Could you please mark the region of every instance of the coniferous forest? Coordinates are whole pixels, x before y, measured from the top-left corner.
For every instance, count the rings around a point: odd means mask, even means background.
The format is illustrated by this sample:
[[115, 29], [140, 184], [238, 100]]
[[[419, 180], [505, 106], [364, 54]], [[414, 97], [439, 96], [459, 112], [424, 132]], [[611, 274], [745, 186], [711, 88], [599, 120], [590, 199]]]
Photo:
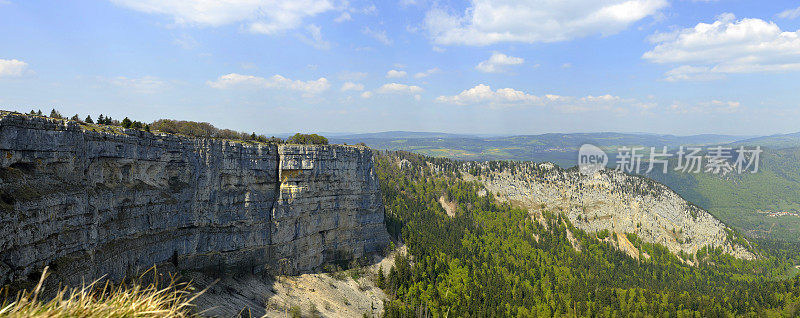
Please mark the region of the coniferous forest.
[[[717, 250], [707, 248], [698, 252], [696, 266], [688, 265], [663, 246], [641, 242], [634, 234], [627, 234], [629, 240], [650, 258], [634, 259], [603, 240], [608, 233], [587, 233], [572, 226], [567, 218], [555, 213], [543, 213], [544, 220], [533, 219], [526, 211], [498, 201], [477, 182], [466, 182], [460, 176], [460, 162], [402, 152], [390, 152], [377, 156], [378, 173], [386, 209], [387, 229], [397, 243], [406, 245], [408, 254], [398, 254], [387, 276], [378, 278], [378, 284], [393, 299], [386, 304], [385, 317], [558, 317], [563, 316], [610, 317], [797, 317], [800, 313], [800, 278], [787, 275], [799, 254], [795, 245], [772, 242], [751, 242], [759, 259], [749, 261], [736, 259]], [[455, 216], [448, 216], [437, 200], [443, 196], [458, 204]], [[569, 230], [582, 248], [577, 251], [566, 237]]]

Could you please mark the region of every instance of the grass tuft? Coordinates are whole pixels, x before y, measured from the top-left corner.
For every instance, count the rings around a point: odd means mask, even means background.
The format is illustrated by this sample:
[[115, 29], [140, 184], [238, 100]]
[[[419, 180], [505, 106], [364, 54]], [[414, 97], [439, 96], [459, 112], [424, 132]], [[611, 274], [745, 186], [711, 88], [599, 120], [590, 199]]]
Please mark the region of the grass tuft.
[[[43, 284], [48, 275], [46, 267], [38, 283], [33, 291], [20, 291], [13, 300], [6, 299], [0, 305], [0, 317], [192, 317], [197, 316], [190, 311], [191, 306], [190, 302], [200, 295], [203, 291], [197, 292], [187, 283], [177, 282], [175, 276], [169, 274], [169, 281], [160, 284], [158, 272], [153, 267], [133, 282], [113, 285], [107, 280], [101, 285], [102, 278], [80, 288], [61, 288], [56, 295], [48, 300], [42, 300]], [[151, 283], [143, 283], [148, 273], [152, 273]]]

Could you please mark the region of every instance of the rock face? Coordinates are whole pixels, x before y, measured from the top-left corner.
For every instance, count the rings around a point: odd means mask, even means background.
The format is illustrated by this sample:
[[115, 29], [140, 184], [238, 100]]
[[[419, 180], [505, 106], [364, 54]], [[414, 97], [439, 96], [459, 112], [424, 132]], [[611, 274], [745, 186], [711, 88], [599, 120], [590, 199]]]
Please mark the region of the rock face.
[[470, 180], [469, 171], [481, 176], [479, 180], [500, 199], [526, 207], [534, 214], [543, 209], [564, 214], [577, 227], [591, 233], [604, 230], [619, 234], [634, 233], [645, 242], [665, 245], [674, 255], [682, 252], [694, 254], [705, 246], [722, 249], [726, 253], [741, 258], [749, 259], [756, 257], [736, 240], [732, 231], [706, 211], [686, 201], [668, 187], [643, 177], [629, 175], [615, 170], [603, 170], [591, 176], [584, 176], [575, 169], [566, 170], [549, 163], [520, 162], [516, 163], [504, 162], [502, 169], [493, 163], [466, 163], [463, 170]]
[[214, 272], [293, 274], [316, 269], [326, 262], [365, 255], [379, 250], [389, 242], [383, 223], [383, 209], [371, 151], [367, 147], [248, 144], [213, 139], [191, 138], [121, 129], [114, 132], [92, 131], [73, 122], [3, 112], [0, 118], [0, 265], [0, 285], [35, 275], [46, 265], [63, 277], [97, 277], [104, 275], [116, 279], [132, 275], [155, 264], [170, 263], [179, 269], [206, 270]]

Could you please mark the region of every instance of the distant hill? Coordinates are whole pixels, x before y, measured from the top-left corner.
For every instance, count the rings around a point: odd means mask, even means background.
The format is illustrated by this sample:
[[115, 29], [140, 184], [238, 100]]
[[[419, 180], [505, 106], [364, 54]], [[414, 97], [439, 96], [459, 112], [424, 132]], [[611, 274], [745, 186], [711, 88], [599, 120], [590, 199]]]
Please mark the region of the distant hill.
[[782, 149], [789, 148], [800, 147], [800, 132], [796, 132], [798, 133], [780, 134], [760, 137], [756, 137], [742, 140], [733, 143], [733, 145], [758, 145], [764, 148]]
[[730, 143], [751, 137], [745, 136], [719, 135], [703, 135], [683, 136], [629, 133], [604, 132], [600, 133], [556, 133], [532, 135], [485, 137], [442, 133], [393, 131], [388, 132], [334, 137], [330, 140], [334, 143], [354, 143], [363, 142], [372, 148], [384, 150], [401, 150], [410, 151], [430, 156], [443, 157], [466, 160], [509, 160], [550, 161], [565, 167], [576, 165], [577, 151], [582, 144], [590, 143], [598, 146], [613, 154], [619, 146], [632, 146], [657, 147], [666, 146], [672, 148], [682, 145], [705, 145]]
[[430, 132], [395, 131], [389, 131], [385, 132], [368, 133], [354, 134], [349, 134], [337, 136], [333, 136], [336, 140], [369, 139], [407, 139], [434, 138], [478, 138], [474, 135], [452, 134], [448, 133]]

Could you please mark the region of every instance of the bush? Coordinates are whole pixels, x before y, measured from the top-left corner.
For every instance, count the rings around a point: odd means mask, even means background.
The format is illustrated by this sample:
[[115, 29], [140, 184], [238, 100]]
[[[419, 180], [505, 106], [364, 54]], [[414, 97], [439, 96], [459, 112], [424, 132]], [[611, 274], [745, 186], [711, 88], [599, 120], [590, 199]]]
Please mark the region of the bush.
[[287, 143], [297, 144], [314, 145], [327, 145], [329, 140], [325, 137], [315, 134], [306, 134], [296, 133], [295, 135], [286, 140]]
[[228, 129], [220, 129], [215, 127], [209, 123], [203, 122], [183, 121], [167, 119], [160, 119], [145, 127], [146, 129], [150, 129], [168, 133], [179, 134], [195, 137], [204, 138], [216, 138], [232, 140], [250, 140], [267, 143], [268, 142], [283, 142], [278, 138], [273, 137], [269, 138], [263, 135], [250, 134], [243, 132], [239, 132]]

